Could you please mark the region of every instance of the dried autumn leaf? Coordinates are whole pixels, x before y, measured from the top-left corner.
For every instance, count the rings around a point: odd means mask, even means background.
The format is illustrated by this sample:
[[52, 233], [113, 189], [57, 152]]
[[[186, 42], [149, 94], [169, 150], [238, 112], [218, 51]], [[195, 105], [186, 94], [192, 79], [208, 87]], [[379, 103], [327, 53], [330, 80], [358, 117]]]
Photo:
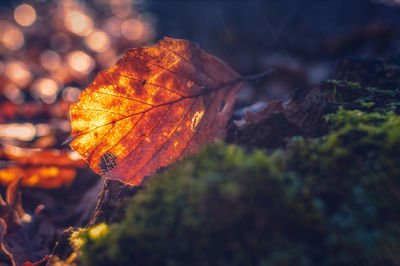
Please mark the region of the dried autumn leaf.
[[4, 169], [0, 171], [0, 182], [3, 186], [7, 186], [17, 179], [22, 178], [21, 186], [32, 187], [36, 187], [40, 188], [49, 189], [58, 188], [62, 186], [69, 186], [74, 179], [76, 174], [76, 170], [71, 168], [59, 168], [54, 166], [34, 167], [23, 168], [18, 166], [12, 166]]
[[[55, 227], [42, 213], [43, 206], [38, 206], [34, 214], [31, 216], [25, 213], [22, 207], [22, 201], [19, 187], [21, 179], [15, 181], [7, 187], [6, 196], [6, 201], [0, 195], [0, 247], [3, 252], [8, 255], [13, 265], [45, 265], [39, 263], [43, 263], [48, 259], [44, 256], [49, 254], [51, 250], [51, 244], [54, 240], [56, 233]], [[37, 263], [29, 263], [34, 260]]]
[[94, 81], [81, 95], [78, 102], [70, 108], [72, 132], [71, 137], [71, 147], [84, 157], [94, 171], [109, 178], [119, 180], [132, 185], [139, 185], [145, 176], [153, 175], [157, 169], [168, 165], [188, 154], [196, 152], [201, 145], [207, 142], [212, 142], [217, 138], [223, 138], [226, 134], [225, 126], [231, 114], [236, 97], [243, 83], [241, 77], [220, 60], [206, 53], [195, 44], [186, 40], [165, 38], [152, 47], [129, 49], [115, 66], [99, 74]]
[[84, 161], [78, 158], [69, 152], [63, 152], [56, 150], [37, 150], [27, 149], [11, 146], [5, 146], [3, 150], [2, 149], [3, 156], [18, 164], [0, 170], [0, 184], [7, 186], [19, 179], [22, 179], [20, 185], [30, 187], [38, 187], [48, 189], [61, 187], [70, 185], [74, 179], [76, 174], [76, 168], [80, 168], [85, 166]]

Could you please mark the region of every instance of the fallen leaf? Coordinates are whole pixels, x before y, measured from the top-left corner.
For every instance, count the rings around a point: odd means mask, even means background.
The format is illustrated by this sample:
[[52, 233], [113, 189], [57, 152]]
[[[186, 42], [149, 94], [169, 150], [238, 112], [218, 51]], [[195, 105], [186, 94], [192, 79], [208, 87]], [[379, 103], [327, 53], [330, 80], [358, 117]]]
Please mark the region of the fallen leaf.
[[62, 151], [55, 149], [49, 149], [45, 150], [35, 149], [22, 148], [14, 146], [9, 145], [5, 145], [3, 149], [3, 156], [22, 165], [39, 166], [50, 166], [69, 167], [83, 167], [87, 164], [74, 152]]
[[74, 179], [76, 174], [76, 168], [85, 167], [86, 163], [71, 152], [63, 152], [56, 150], [38, 150], [15, 147], [16, 146], [5, 146], [2, 152], [4, 157], [17, 164], [0, 170], [0, 183], [4, 186], [8, 186], [16, 180], [21, 179], [21, 185], [29, 187], [38, 187], [48, 189], [57, 188], [70, 185]]
[[[25, 213], [22, 207], [21, 195], [19, 189], [21, 180], [19, 179], [10, 184], [7, 189], [5, 202], [0, 195], [0, 247], [9, 257], [13, 265], [41, 265], [47, 260], [46, 255], [50, 254], [52, 244], [56, 235], [56, 230], [52, 223], [42, 213], [43, 206], [38, 206], [34, 214], [31, 216]], [[38, 262], [36, 263], [29, 263], [31, 262]]]
[[22, 178], [21, 186], [32, 187], [36, 187], [40, 188], [49, 189], [58, 188], [62, 186], [69, 186], [75, 178], [76, 173], [76, 169], [60, 168], [54, 166], [44, 167], [34, 167], [24, 168], [17, 166], [12, 166], [4, 169], [0, 171], [0, 182], [3, 186], [7, 186], [14, 180], [18, 178]]
[[72, 133], [68, 141], [70, 146], [86, 159], [92, 169], [97, 173], [133, 185], [140, 185], [144, 177], [153, 175], [157, 169], [168, 165], [188, 154], [196, 152], [201, 145], [225, 137], [227, 121], [230, 117], [236, 97], [243, 84], [243, 79], [220, 60], [206, 53], [194, 43], [186, 40], [165, 38], [152, 47], [129, 49], [115, 66], [98, 74], [94, 81], [80, 96], [79, 101], [70, 107]]

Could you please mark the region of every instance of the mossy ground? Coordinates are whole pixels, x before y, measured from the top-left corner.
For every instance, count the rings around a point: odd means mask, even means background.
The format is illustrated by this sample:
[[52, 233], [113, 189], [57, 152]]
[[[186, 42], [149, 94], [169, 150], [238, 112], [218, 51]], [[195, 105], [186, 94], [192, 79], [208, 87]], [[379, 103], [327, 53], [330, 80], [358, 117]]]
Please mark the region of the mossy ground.
[[134, 197], [123, 221], [109, 226], [105, 233], [95, 237], [88, 232], [80, 234], [85, 242], [82, 248], [81, 264], [87, 265], [333, 265], [400, 265], [400, 204], [400, 118], [398, 114], [399, 93], [395, 90], [387, 91], [362, 87], [358, 84], [334, 81], [332, 86], [337, 101], [344, 104], [337, 111], [325, 117], [330, 129], [329, 133], [322, 137], [309, 139], [294, 137], [286, 149], [267, 154], [257, 150], [249, 153], [237, 146], [220, 143], [213, 146], [204, 147], [199, 153], [173, 166], [163, 173], [148, 180], [143, 189]]

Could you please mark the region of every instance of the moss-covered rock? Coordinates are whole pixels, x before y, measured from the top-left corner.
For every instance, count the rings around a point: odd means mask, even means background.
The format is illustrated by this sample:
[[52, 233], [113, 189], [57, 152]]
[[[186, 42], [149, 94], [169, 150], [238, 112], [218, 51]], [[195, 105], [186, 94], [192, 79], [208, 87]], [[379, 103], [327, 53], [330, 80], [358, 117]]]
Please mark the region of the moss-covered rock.
[[397, 228], [400, 221], [400, 207], [397, 203], [400, 199], [400, 117], [392, 113], [385, 115], [374, 113], [369, 114], [356, 110], [346, 110], [342, 108], [334, 115], [328, 116], [334, 130], [329, 134], [318, 140], [304, 140], [294, 141], [288, 150], [290, 167], [298, 174], [304, 187], [308, 189], [314, 200], [318, 202], [320, 210], [319, 214], [324, 218], [324, 228], [329, 232], [324, 244], [332, 253], [326, 256], [324, 265], [398, 265], [400, 261], [396, 254], [400, 254], [400, 232]]
[[[88, 235], [83, 251], [82, 263], [88, 265], [242, 265], [250, 264], [259, 265], [274, 261], [286, 265], [308, 260], [313, 251], [308, 248], [322, 240], [322, 230], [316, 210], [310, 203], [302, 199], [302, 191], [292, 176], [284, 173], [285, 163], [282, 155], [267, 156], [258, 151], [248, 155], [241, 149], [235, 146], [227, 146], [222, 143], [216, 146], [204, 148], [200, 153], [171, 168], [163, 174], [152, 179], [147, 183], [145, 189], [135, 196], [123, 222], [111, 226], [108, 234], [98, 239], [93, 239]], [[275, 251], [268, 255], [268, 250]]]
[[111, 225], [107, 233], [97, 239], [84, 234], [86, 243], [83, 248], [82, 264], [87, 265], [299, 265], [398, 265], [400, 261], [396, 254], [400, 254], [400, 233], [398, 229], [400, 217], [400, 163], [400, 118], [391, 112], [385, 115], [374, 113], [370, 114], [355, 110], [345, 110], [341, 108], [337, 113], [328, 117], [332, 129], [331, 133], [321, 138], [311, 140], [296, 138], [286, 151], [278, 151], [271, 155], [266, 155], [259, 151], [247, 155], [240, 147], [221, 144], [204, 148], [200, 153], [187, 159], [160, 175], [149, 180], [144, 189], [134, 197], [124, 220], [120, 223]]
[[[205, 147], [198, 153], [169, 168], [163, 173], [150, 179], [134, 197], [124, 219], [119, 223], [93, 228], [81, 233], [79, 239], [82, 243], [81, 265], [303, 265], [318, 266], [363, 265], [400, 265], [400, 204], [400, 119], [399, 115], [400, 100], [399, 79], [394, 77], [392, 69], [381, 64], [360, 61], [355, 64], [343, 65], [340, 73], [345, 80], [332, 80], [321, 84], [309, 100], [298, 103], [293, 110], [303, 110], [301, 122], [305, 120], [320, 92], [327, 95], [319, 112], [313, 112], [312, 125], [322, 119], [322, 115], [326, 113], [324, 125], [330, 126], [328, 133], [317, 138], [293, 137], [286, 149], [267, 154], [260, 151], [246, 152], [240, 147], [221, 143]], [[378, 72], [379, 82], [372, 79], [365, 81], [366, 72], [376, 68]], [[353, 72], [360, 67], [365, 70], [360, 77]], [[391, 76], [389, 88], [385, 78]]]

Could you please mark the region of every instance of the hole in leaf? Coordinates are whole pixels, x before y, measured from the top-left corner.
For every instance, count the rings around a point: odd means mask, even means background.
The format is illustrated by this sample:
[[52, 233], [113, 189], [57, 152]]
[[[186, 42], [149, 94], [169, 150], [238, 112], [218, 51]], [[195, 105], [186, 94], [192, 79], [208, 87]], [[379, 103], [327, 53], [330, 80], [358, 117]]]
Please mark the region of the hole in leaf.
[[147, 82], [146, 80], [143, 80], [142, 83], [143, 87]]
[[221, 101], [220, 105], [219, 112], [223, 112], [222, 111], [224, 108], [226, 104], [224, 101]]
[[105, 174], [111, 171], [117, 165], [116, 161], [117, 157], [114, 154], [107, 152], [101, 157], [101, 163], [100, 161], [99, 167], [102, 171], [103, 174]]

